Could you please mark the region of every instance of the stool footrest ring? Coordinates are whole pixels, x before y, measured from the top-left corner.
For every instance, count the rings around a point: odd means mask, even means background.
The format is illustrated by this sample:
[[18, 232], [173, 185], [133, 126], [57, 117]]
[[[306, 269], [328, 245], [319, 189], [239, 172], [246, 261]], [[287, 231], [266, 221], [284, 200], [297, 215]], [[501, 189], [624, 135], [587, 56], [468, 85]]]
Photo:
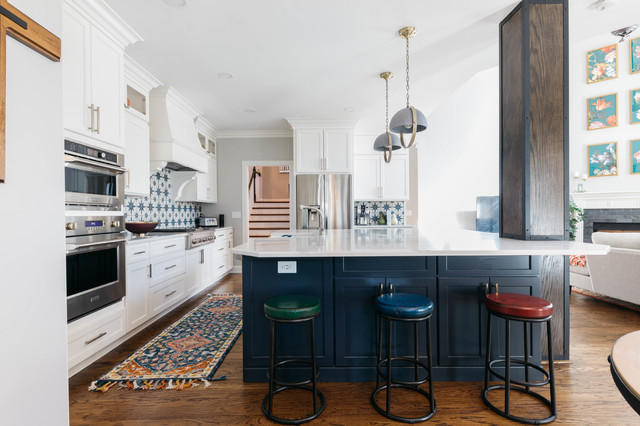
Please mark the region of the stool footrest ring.
[[542, 395], [518, 386], [510, 386], [508, 389], [533, 396], [542, 402], [548, 407], [552, 414], [551, 416], [541, 419], [532, 419], [515, 416], [500, 409], [490, 402], [487, 395], [491, 390], [506, 390], [505, 385], [501, 384], [488, 387], [482, 394], [485, 404], [498, 414], [511, 420], [527, 424], [532, 424], [537, 425], [551, 423], [556, 419], [557, 415], [553, 413], [553, 409], [551, 401]]
[[[437, 409], [435, 399], [433, 401], [433, 407], [429, 402], [430, 410], [425, 416], [413, 418], [409, 417], [403, 417], [392, 414], [379, 406], [376, 401], [376, 395], [383, 390], [388, 389], [386, 384], [375, 389], [371, 396], [371, 402], [375, 409], [377, 411], [382, 415], [393, 420], [406, 423], [416, 423], [425, 421], [429, 419], [435, 414]], [[409, 385], [392, 383], [391, 388], [401, 388], [410, 390], [418, 393], [424, 396], [429, 401], [431, 401], [431, 395], [422, 389]]]
[[[269, 412], [268, 408], [269, 398], [268, 393], [264, 398], [262, 404], [262, 410], [264, 415], [271, 420], [283, 424], [291, 424], [295, 425], [311, 421], [319, 416], [324, 410], [326, 406], [326, 400], [323, 394], [320, 390], [316, 390], [318, 399], [320, 403], [316, 412], [307, 417], [295, 419], [289, 419], [278, 417]], [[278, 388], [273, 391], [273, 396], [285, 390], [298, 389], [307, 390], [313, 393], [313, 386], [293, 385], [291, 386], [283, 386]]]
[[[510, 379], [510, 382], [524, 387], [530, 386], [531, 387], [544, 386], [550, 383], [550, 378], [549, 374], [545, 369], [538, 365], [530, 362], [526, 362], [521, 360], [517, 360], [511, 359], [510, 362], [512, 364], [516, 364], [530, 367], [541, 373], [545, 376], [545, 379], [540, 381], [523, 381], [512, 379]], [[505, 364], [507, 361], [500, 359], [490, 361], [489, 366], [489, 370], [492, 375], [498, 378], [503, 381], [507, 381], [505, 377], [497, 372], [494, 367], [494, 364]]]
[[[428, 373], [428, 368], [426, 364], [421, 361], [406, 357], [392, 357], [391, 360], [394, 361], [405, 361], [423, 368], [426, 373], [426, 378], [416, 381], [404, 381], [392, 378], [392, 384], [400, 384], [408, 386], [418, 386], [426, 383], [431, 380]], [[377, 372], [386, 382], [387, 378], [386, 373], [383, 369], [383, 365], [389, 361], [385, 358], [380, 361], [377, 366]]]

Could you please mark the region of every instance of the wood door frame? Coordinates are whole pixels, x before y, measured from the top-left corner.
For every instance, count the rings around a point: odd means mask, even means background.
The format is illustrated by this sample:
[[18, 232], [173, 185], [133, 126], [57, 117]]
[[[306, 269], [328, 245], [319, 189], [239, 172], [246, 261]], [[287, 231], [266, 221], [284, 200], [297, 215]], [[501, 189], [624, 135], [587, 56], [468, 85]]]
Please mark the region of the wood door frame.
[[242, 198], [242, 243], [248, 242], [249, 236], [249, 214], [248, 210], [249, 202], [249, 192], [244, 190], [248, 185], [248, 178], [249, 170], [253, 167], [289, 166], [289, 181], [290, 195], [289, 199], [290, 219], [290, 229], [295, 229], [295, 213], [294, 209], [295, 203], [295, 190], [293, 176], [293, 161], [291, 160], [276, 161], [272, 160], [247, 160], [242, 162], [242, 188], [243, 193]]

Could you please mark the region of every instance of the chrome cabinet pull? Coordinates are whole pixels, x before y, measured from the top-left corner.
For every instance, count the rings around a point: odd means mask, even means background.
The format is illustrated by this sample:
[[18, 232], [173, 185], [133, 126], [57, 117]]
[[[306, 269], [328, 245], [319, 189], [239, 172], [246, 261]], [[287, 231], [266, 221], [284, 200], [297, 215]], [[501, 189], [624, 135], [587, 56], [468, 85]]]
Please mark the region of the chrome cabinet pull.
[[219, 269], [223, 268], [225, 265], [221, 265], [217, 268]]
[[97, 126], [96, 133], [99, 134], [100, 134], [100, 115], [101, 117], [100, 110], [100, 106], [96, 107], [97, 117]]
[[128, 168], [125, 169], [126, 181], [126, 188], [130, 188], [130, 169]]
[[175, 263], [174, 265], [173, 265], [166, 267], [165, 266], [165, 270], [168, 270], [173, 268], [177, 266]]
[[174, 247], [177, 245], [175, 244], [171, 244], [173, 245], [169, 245], [164, 247], [165, 249], [169, 248]]
[[146, 251], [142, 250], [144, 251], [135, 252], [134, 255], [138, 255], [146, 253]]
[[218, 251], [221, 251], [226, 249], [223, 247], [221, 248], [219, 248]]
[[151, 278], [151, 264], [149, 264], [147, 270], [147, 277], [150, 278]]
[[202, 249], [200, 250], [201, 256], [201, 262], [199, 263], [204, 264], [204, 249]]
[[178, 290], [173, 290], [173, 291], [167, 294], [165, 294], [165, 297], [168, 297], [176, 293], [177, 291]]
[[149, 267], [149, 278], [152, 278], [152, 264], [150, 264]]
[[97, 336], [92, 339], [89, 340], [84, 342], [86, 345], [90, 344], [99, 339], [103, 337], [108, 333], [106, 332], [102, 332]]

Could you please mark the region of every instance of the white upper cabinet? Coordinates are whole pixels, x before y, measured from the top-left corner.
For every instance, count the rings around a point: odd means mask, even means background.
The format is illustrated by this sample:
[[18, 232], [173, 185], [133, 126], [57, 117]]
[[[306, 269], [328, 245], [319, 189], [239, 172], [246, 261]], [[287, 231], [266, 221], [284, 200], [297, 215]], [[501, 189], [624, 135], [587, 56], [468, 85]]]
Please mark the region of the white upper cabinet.
[[63, 5], [62, 38], [63, 94], [65, 137], [93, 145], [99, 145], [103, 142], [115, 147], [124, 148], [122, 106], [124, 102], [123, 69], [123, 54], [125, 46], [141, 39], [113, 14], [107, 23], [101, 16], [106, 16], [100, 2], [82, 2], [71, 0], [66, 0]]
[[288, 119], [294, 131], [294, 173], [353, 173], [353, 129], [356, 123], [350, 122]]
[[125, 115], [125, 166], [126, 170], [125, 177], [125, 194], [129, 195], [148, 196], [150, 191], [149, 127], [148, 122], [127, 111]]
[[376, 154], [356, 155], [354, 161], [354, 199], [358, 201], [370, 201], [377, 200], [400, 201], [409, 199], [409, 156], [406, 154], [393, 154], [392, 159], [390, 163], [386, 163], [383, 158], [382, 153]]

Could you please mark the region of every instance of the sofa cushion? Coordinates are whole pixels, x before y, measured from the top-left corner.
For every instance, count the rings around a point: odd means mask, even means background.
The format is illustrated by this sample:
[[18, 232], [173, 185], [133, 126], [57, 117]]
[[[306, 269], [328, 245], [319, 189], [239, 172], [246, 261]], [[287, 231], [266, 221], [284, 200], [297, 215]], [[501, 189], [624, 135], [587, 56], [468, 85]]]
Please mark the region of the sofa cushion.
[[598, 244], [609, 245], [612, 247], [640, 250], [640, 233], [634, 232], [618, 232], [614, 233], [604, 232], [596, 232], [592, 234], [592, 239], [593, 243]]

